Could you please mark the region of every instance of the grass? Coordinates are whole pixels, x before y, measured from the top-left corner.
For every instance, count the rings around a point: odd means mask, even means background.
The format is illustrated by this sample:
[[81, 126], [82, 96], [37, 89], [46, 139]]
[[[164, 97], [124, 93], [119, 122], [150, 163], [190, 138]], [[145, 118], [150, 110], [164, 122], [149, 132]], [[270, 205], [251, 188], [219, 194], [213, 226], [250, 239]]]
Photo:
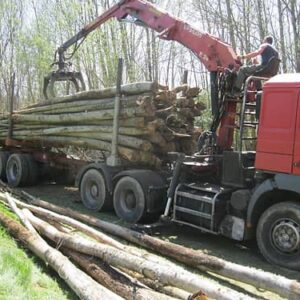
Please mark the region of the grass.
[[[0, 226], [0, 300], [31, 300], [74, 299], [78, 299], [62, 281], [56, 276], [54, 272], [44, 265], [43, 262], [28, 253], [17, 244], [6, 231], [3, 227]], [[17, 219], [14, 215], [6, 209], [4, 205], [0, 204], [0, 212], [12, 218]]]

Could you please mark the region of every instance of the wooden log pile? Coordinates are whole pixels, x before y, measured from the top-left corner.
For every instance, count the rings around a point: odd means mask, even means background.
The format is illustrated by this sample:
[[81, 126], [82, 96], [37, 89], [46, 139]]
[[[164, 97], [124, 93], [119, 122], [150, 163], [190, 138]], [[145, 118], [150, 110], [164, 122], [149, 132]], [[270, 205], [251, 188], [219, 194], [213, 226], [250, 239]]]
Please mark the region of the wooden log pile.
[[[200, 91], [198, 88], [191, 88], [185, 85], [176, 88], [172, 90], [152, 82], [140, 82], [122, 86], [122, 93], [119, 128], [118, 149], [120, 155], [124, 162], [141, 163], [148, 165], [159, 166], [169, 152], [176, 151], [191, 154], [195, 151], [192, 137], [194, 126], [194, 118], [201, 115], [204, 105], [195, 101]], [[12, 138], [17, 140], [33, 142], [40, 146], [51, 146], [59, 148], [69, 146], [100, 150], [109, 155], [111, 148], [111, 143], [113, 128], [114, 109], [116, 88], [108, 88], [101, 90], [93, 90], [66, 96], [27, 107], [13, 112], [12, 117], [13, 129]], [[8, 136], [9, 116], [5, 115], [0, 120], [0, 141], [4, 141]]]
[[[15, 238], [43, 260], [59, 274], [81, 299], [184, 299], [256, 299], [258, 295], [252, 295], [248, 292], [243, 294], [240, 284], [235, 290], [233, 281], [229, 288], [224, 286], [217, 282], [203, 277], [199, 271], [221, 275], [223, 279], [227, 278], [253, 285], [258, 288], [270, 291], [284, 298], [293, 299], [299, 299], [300, 293], [300, 282], [259, 270], [229, 262], [192, 249], [170, 243], [110, 223], [39, 200], [24, 192], [14, 191], [1, 183], [0, 200], [19, 216], [23, 226], [0, 213], [0, 225], [4, 226]], [[151, 253], [128, 244], [122, 240], [128, 241], [151, 251]], [[25, 203], [17, 198], [26, 196], [30, 200], [30, 204]], [[181, 266], [162, 257], [168, 257], [180, 262]], [[117, 236], [120, 240], [115, 240], [112, 236]], [[97, 231], [95, 227], [106, 232]], [[14, 196], [6, 192], [13, 192]]]

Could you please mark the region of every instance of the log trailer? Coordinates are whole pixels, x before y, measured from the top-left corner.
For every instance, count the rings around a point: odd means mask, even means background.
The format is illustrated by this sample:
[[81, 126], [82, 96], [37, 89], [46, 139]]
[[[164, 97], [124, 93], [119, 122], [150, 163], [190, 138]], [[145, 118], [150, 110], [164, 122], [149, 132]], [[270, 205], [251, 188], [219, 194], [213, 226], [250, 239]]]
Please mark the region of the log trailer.
[[[58, 69], [46, 76], [44, 92], [46, 98], [54, 94], [54, 82], [64, 80], [70, 81], [77, 91], [85, 88], [81, 73], [70, 72], [64, 53], [73, 45], [76, 49], [89, 33], [111, 18], [116, 18], [120, 21], [127, 19], [136, 24], [150, 28], [158, 32], [161, 39], [178, 41], [192, 51], [210, 72], [211, 82], [211, 103], [213, 118], [211, 129], [199, 138], [199, 152], [190, 157], [178, 153], [170, 170], [156, 170], [134, 169], [106, 162], [83, 164], [78, 173], [76, 183], [80, 190], [82, 201], [88, 208], [96, 210], [114, 209], [118, 216], [125, 221], [133, 223], [151, 220], [161, 214], [173, 222], [190, 226], [217, 235], [222, 235], [238, 241], [248, 240], [255, 236], [261, 253], [269, 262], [290, 268], [300, 270], [300, 103], [300, 74], [277, 75], [279, 61], [273, 59], [261, 70], [246, 80], [241, 97], [232, 98], [228, 94], [231, 89], [240, 63], [232, 47], [208, 33], [202, 32], [144, 0], [122, 0], [85, 27], [73, 37], [62, 45], [56, 52]], [[8, 139], [6, 148], [10, 151], [7, 165], [1, 154], [1, 170], [8, 176], [22, 177], [25, 164], [14, 150], [26, 152], [16, 141]], [[42, 151], [34, 154], [24, 154], [32, 164], [37, 159], [43, 162]], [[17, 155], [19, 159], [10, 164], [10, 158]], [[248, 149], [249, 144], [254, 145], [255, 151]], [[253, 134], [249, 136], [248, 131], [250, 127]]]

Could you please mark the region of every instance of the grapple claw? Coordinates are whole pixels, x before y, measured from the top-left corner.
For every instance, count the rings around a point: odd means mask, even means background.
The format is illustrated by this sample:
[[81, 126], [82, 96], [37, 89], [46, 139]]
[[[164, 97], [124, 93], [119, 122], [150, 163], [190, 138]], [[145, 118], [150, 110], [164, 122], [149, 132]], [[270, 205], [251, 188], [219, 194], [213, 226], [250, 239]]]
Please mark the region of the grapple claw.
[[[56, 97], [55, 88], [54, 86], [56, 82], [60, 82], [64, 81], [68, 83], [68, 87], [72, 84], [76, 92], [82, 91], [85, 90], [85, 85], [82, 74], [81, 72], [75, 72], [69, 71], [59, 70], [57, 71], [51, 72], [51, 73], [44, 77], [44, 81], [43, 92], [45, 99], [52, 99]], [[67, 91], [68, 95], [69, 91]]]

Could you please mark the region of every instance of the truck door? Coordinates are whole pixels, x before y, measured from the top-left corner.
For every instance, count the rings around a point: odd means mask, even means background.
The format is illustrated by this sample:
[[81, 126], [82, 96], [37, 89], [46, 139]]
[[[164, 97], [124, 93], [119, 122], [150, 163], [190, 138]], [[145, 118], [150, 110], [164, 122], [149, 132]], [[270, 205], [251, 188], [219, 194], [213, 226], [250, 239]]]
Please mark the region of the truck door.
[[[260, 123], [258, 135], [256, 162], [256, 168], [261, 170], [275, 172], [292, 173], [293, 165], [293, 156], [296, 121], [296, 117], [298, 109], [298, 93], [295, 89], [280, 83], [271, 81], [265, 85], [261, 110]], [[300, 120], [298, 120], [299, 136], [298, 153], [299, 163], [300, 161]]]
[[298, 87], [298, 98], [297, 117], [296, 127], [295, 138], [294, 150], [293, 161], [293, 174], [298, 175], [300, 175], [300, 87]]

